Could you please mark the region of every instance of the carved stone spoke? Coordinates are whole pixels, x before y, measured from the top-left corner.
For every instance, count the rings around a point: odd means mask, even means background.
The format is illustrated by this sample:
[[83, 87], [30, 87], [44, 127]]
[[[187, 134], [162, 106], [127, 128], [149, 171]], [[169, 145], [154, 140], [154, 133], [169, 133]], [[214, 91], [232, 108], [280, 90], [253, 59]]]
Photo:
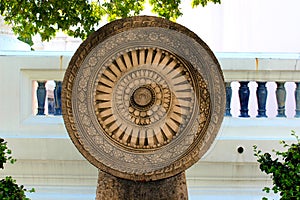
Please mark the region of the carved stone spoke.
[[[185, 64], [169, 53], [163, 50], [156, 48], [142, 48], [122, 54], [110, 63], [106, 69], [99, 75], [96, 88], [94, 102], [95, 108], [95, 112], [102, 127], [113, 140], [121, 145], [123, 145], [137, 149], [153, 149], [167, 144], [177, 135], [179, 131], [184, 129], [190, 118], [190, 114], [193, 113], [196, 95], [194, 91], [195, 84], [193, 83], [189, 70]], [[171, 109], [175, 106], [179, 107], [178, 110]], [[139, 61], [135, 56], [140, 54]], [[148, 130], [149, 134], [145, 131]]]

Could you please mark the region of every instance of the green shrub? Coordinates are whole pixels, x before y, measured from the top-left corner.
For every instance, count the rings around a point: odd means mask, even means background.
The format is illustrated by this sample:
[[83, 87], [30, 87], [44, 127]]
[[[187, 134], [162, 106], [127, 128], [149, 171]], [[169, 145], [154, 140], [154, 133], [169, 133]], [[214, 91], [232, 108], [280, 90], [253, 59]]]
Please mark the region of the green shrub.
[[[271, 153], [264, 153], [260, 150], [257, 149], [257, 146], [253, 146], [254, 148], [254, 154], [257, 158], [259, 165], [261, 171], [267, 173], [265, 174], [270, 174], [273, 181], [273, 188], [266, 187], [262, 190], [268, 193], [272, 190], [275, 193], [279, 193], [281, 197], [280, 200], [300, 200], [300, 140], [298, 136], [292, 131], [292, 136], [296, 137], [296, 143], [288, 144], [284, 141], [279, 142], [282, 144], [286, 151], [272, 150], [275, 154], [275, 158], [272, 158]], [[267, 200], [267, 198], [263, 196], [263, 200]]]
[[[26, 197], [25, 193], [26, 191], [30, 192], [34, 192], [34, 189], [28, 190], [22, 185], [19, 186], [14, 179], [10, 176], [6, 176], [4, 179], [0, 180], [0, 199], [3, 200], [28, 200], [30, 199]], [[5, 142], [1, 137], [0, 140], [0, 168], [4, 170], [4, 164], [8, 162], [12, 164], [16, 163], [16, 159], [13, 159], [11, 155], [11, 151], [7, 146], [7, 142]]]

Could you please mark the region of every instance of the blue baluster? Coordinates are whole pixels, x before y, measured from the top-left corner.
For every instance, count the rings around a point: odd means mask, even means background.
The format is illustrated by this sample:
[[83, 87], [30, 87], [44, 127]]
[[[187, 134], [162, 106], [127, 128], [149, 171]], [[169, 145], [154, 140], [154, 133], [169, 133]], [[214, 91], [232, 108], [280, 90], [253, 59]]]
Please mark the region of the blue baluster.
[[276, 82], [277, 86], [276, 92], [276, 96], [278, 108], [278, 113], [276, 117], [286, 117], [285, 112], [285, 107], [286, 95], [286, 91], [284, 86], [285, 82]]
[[[48, 99], [47, 97], [48, 103], [48, 115], [53, 115], [54, 113], [55, 108], [54, 103], [54, 98], [50, 97], [49, 98], [49, 93], [47, 95]], [[46, 91], [48, 92], [50, 91]]]
[[61, 107], [61, 96], [62, 82], [60, 81], [55, 81], [56, 87], [55, 85], [54, 94], [54, 99], [55, 107], [55, 111], [54, 115], [60, 115], [62, 114]]
[[257, 82], [258, 85], [256, 93], [257, 97], [258, 107], [258, 113], [257, 117], [259, 118], [263, 117], [267, 117], [266, 112], [266, 107], [267, 93], [268, 95], [267, 89], [265, 85], [266, 85], [266, 82]]
[[46, 81], [37, 81], [38, 84], [37, 93], [38, 110], [37, 116], [38, 115], [45, 115], [44, 110], [45, 112], [45, 108], [46, 92], [46, 86], [45, 88]]
[[231, 82], [227, 82], [225, 83], [226, 91], [226, 108], [224, 116], [232, 116], [231, 111], [231, 103], [232, 93]]
[[249, 81], [242, 81], [241, 80], [239, 89], [238, 94], [239, 92], [240, 105], [241, 109], [240, 110], [240, 116], [238, 117], [250, 117], [248, 113], [249, 109], [248, 111], [248, 104], [249, 100], [250, 92], [248, 85]]
[[296, 110], [295, 118], [300, 118], [300, 82], [296, 82], [295, 85], [296, 83], [295, 96], [296, 107], [295, 112]]

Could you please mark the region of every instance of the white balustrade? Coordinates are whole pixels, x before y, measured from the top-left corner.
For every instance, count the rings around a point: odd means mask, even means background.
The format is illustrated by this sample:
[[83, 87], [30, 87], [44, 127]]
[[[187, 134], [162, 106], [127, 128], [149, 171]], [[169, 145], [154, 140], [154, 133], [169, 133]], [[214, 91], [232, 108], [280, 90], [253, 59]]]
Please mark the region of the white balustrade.
[[[205, 156], [194, 166], [187, 171], [188, 185], [191, 199], [200, 196], [207, 200], [213, 194], [220, 197], [224, 194], [232, 199], [249, 199], [254, 196], [258, 199], [263, 195], [260, 188], [271, 183], [267, 176], [263, 175], [259, 170], [251, 147], [255, 144], [265, 150], [270, 150], [281, 147], [278, 141], [283, 139], [289, 142], [293, 140], [290, 134], [290, 130], [294, 130], [300, 135], [300, 107], [299, 103], [300, 77], [300, 54], [277, 54], [215, 53], [222, 67], [226, 83], [227, 99], [227, 107], [224, 120], [215, 142]], [[35, 52], [0, 51], [0, 91], [2, 95], [0, 103], [0, 136], [6, 139], [9, 146], [18, 160], [14, 167], [8, 166], [4, 174], [11, 175], [27, 187], [36, 187], [36, 193], [30, 195], [32, 199], [93, 199], [96, 192], [97, 170], [80, 155], [69, 138], [64, 126], [62, 118], [59, 114], [59, 88], [69, 62], [74, 52]], [[46, 92], [45, 105], [38, 106], [37, 94], [39, 89]], [[48, 102], [53, 100], [54, 114], [48, 107]], [[44, 115], [35, 115], [44, 107]], [[239, 99], [245, 99], [241, 104]]]

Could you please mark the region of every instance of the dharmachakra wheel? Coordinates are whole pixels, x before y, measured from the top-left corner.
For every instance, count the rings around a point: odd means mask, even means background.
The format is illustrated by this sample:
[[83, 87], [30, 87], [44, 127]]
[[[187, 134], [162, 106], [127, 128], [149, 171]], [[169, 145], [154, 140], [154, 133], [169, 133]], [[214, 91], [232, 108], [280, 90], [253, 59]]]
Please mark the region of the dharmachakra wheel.
[[225, 93], [223, 77], [218, 63], [212, 52], [201, 39], [189, 30], [180, 25], [161, 18], [146, 16], [140, 16], [114, 21], [104, 26], [90, 36], [79, 48], [73, 57], [66, 72], [63, 84], [62, 100], [64, 121], [70, 137], [77, 148], [89, 161], [101, 170], [121, 178], [139, 181], [157, 180], [175, 175], [185, 170], [200, 159], [211, 145], [218, 131], [223, 118]]
[[95, 112], [102, 129], [117, 143], [126, 147], [132, 147], [132, 150], [140, 150], [144, 151], [147, 149], [152, 150], [163, 146], [169, 143], [177, 135], [180, 130], [183, 130], [188, 123], [192, 113], [196, 108], [195, 100], [194, 85], [187, 66], [177, 58], [164, 50], [153, 48], [140, 48], [142, 49], [129, 50], [122, 54], [110, 63], [103, 72], [99, 74], [98, 84], [96, 88], [94, 101], [95, 107]]

